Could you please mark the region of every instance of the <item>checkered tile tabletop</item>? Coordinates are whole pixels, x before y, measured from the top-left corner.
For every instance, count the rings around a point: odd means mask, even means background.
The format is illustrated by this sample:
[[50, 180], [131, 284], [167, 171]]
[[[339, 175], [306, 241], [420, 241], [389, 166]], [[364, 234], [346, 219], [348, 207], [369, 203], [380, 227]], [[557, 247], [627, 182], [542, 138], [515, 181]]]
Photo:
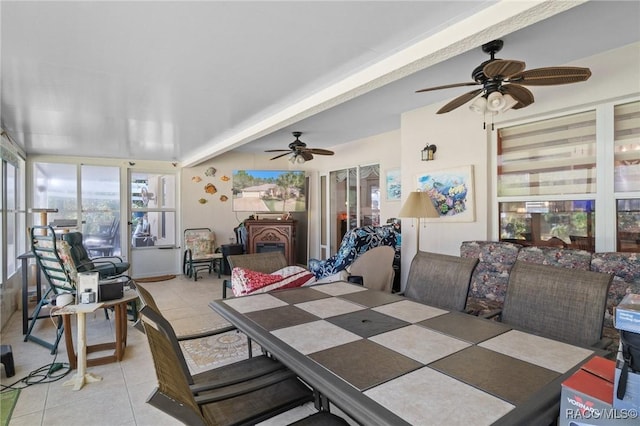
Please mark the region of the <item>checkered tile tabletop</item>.
[[[360, 421], [372, 420], [359, 418], [359, 414], [375, 407], [380, 416], [375, 423], [401, 424], [400, 418], [410, 424], [482, 425], [518, 418], [508, 416], [527, 409], [533, 413], [546, 408], [544, 400], [559, 402], [561, 380], [594, 353], [590, 350], [569, 345], [512, 329], [504, 324], [432, 307], [395, 295], [369, 290], [343, 281], [212, 302], [211, 307], [267, 348], [270, 342], [277, 342], [269, 350], [284, 363], [290, 358], [299, 362], [288, 366], [313, 386], [315, 377], [336, 382], [336, 377], [350, 385], [341, 387], [340, 395], [325, 394], [329, 399]], [[317, 373], [304, 376], [307, 369]]]

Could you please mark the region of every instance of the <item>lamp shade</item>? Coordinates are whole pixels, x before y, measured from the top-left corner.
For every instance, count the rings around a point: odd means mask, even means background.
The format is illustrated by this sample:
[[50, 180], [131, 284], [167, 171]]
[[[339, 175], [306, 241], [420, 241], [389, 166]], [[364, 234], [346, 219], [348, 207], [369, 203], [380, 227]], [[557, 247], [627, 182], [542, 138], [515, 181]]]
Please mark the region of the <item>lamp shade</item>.
[[506, 105], [506, 101], [501, 93], [496, 91], [489, 94], [487, 98], [487, 109], [490, 111], [494, 111], [498, 112]]
[[432, 202], [432, 201], [426, 192], [415, 191], [410, 193], [408, 198], [403, 205], [398, 215], [400, 217], [423, 218], [438, 218], [439, 215]]

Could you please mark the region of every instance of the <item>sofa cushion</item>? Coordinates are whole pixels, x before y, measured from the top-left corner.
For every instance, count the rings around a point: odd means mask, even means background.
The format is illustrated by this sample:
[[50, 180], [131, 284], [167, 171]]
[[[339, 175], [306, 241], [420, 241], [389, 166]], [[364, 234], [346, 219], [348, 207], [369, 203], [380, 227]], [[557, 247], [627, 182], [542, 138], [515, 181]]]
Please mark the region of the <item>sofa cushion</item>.
[[554, 266], [563, 267], [571, 269], [589, 270], [593, 253], [584, 250], [574, 249], [568, 249], [557, 247], [549, 247], [529, 246], [527, 247], [522, 247], [518, 253], [516, 260], [531, 263]]
[[613, 308], [618, 305], [624, 296], [629, 293], [640, 294], [640, 253], [615, 252], [603, 252], [599, 253], [592, 253], [591, 270], [596, 272], [609, 273], [613, 274], [614, 276], [608, 295], [604, 323], [605, 327], [613, 327]]
[[[473, 272], [469, 291], [468, 310], [485, 305], [500, 308], [504, 300], [510, 272], [517, 258], [521, 245], [508, 242], [480, 241], [464, 241], [460, 248], [461, 257], [480, 259]], [[482, 312], [471, 312], [477, 314]]]

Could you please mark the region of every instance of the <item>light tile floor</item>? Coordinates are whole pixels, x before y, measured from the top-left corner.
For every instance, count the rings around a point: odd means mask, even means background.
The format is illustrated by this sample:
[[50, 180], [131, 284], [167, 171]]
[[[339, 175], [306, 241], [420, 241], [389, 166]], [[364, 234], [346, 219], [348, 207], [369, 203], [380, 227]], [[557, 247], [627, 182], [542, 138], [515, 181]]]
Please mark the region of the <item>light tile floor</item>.
[[[181, 423], [144, 402], [157, 384], [153, 364], [146, 337], [129, 323], [127, 346], [124, 358], [121, 362], [89, 367], [88, 371], [103, 377], [102, 381], [85, 385], [80, 391], [74, 391], [62, 383], [74, 375], [73, 371], [59, 381], [35, 384], [22, 389], [9, 426], [44, 425], [50, 426], [111, 425], [177, 425]], [[204, 276], [196, 282], [180, 275], [173, 280], [141, 284], [151, 292], [163, 313], [174, 326], [178, 334], [204, 329], [211, 324], [220, 325], [226, 323], [207, 306], [210, 301], [221, 298], [221, 280], [212, 276]], [[4, 385], [9, 385], [27, 376], [34, 371], [55, 362], [68, 362], [64, 341], [60, 343], [57, 355], [51, 355], [49, 350], [33, 342], [23, 342], [20, 311], [14, 313], [0, 335], [1, 344], [11, 344], [14, 356], [16, 375], [7, 379], [3, 368], [0, 382]], [[87, 339], [89, 344], [114, 340], [113, 319], [106, 320], [103, 310], [87, 316]], [[315, 412], [313, 405], [308, 404], [271, 419], [264, 425], [284, 425]], [[47, 319], [40, 319], [36, 325], [35, 336], [52, 336], [54, 332], [54, 323]], [[29, 382], [35, 382], [39, 378], [32, 378]]]

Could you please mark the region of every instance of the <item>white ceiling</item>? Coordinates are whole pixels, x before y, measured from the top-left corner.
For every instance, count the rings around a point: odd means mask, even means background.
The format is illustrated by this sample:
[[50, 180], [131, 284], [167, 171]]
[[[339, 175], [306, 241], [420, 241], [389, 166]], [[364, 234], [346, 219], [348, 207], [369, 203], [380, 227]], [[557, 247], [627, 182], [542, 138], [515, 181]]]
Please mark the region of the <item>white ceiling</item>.
[[[170, 2], [165, 1], [63, 2], [1, 1], [1, 125], [28, 154], [41, 154], [179, 161], [189, 166], [232, 149], [259, 152], [287, 147], [292, 129], [305, 132], [301, 139], [313, 147], [327, 147], [399, 128], [400, 113], [436, 102], [442, 103], [470, 89], [461, 88], [418, 94], [414, 90], [430, 86], [469, 81], [472, 69], [487, 58], [478, 46], [499, 36], [506, 44], [499, 57], [526, 61], [527, 69], [564, 64], [640, 40], [640, 1], [535, 2], [507, 1], [322, 1], [318, 2], [228, 1]], [[546, 88], [533, 88], [537, 103], [550, 93]]]

